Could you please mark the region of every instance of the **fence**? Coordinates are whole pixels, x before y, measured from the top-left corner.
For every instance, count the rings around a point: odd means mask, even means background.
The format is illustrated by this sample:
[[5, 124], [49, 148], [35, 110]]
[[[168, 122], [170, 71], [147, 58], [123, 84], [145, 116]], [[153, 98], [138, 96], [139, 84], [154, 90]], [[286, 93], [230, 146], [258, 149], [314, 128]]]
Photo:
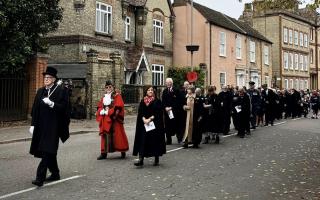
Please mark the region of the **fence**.
[[27, 119], [28, 96], [28, 86], [27, 81], [25, 77], [1, 77], [0, 80], [0, 121], [6, 121], [23, 120]]
[[[136, 104], [140, 102], [143, 97], [145, 88], [145, 86], [139, 85], [127, 85], [127, 84], [122, 86], [122, 90], [121, 91], [123, 99], [126, 105], [127, 104]], [[156, 92], [156, 96], [159, 98], [161, 98], [162, 92], [164, 88], [163, 86], [157, 86]]]

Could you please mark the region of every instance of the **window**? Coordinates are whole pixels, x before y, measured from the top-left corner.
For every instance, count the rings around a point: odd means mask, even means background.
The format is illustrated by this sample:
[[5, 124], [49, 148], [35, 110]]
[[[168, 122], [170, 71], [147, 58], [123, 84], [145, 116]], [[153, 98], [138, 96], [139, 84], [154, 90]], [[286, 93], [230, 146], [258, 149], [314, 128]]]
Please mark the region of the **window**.
[[111, 34], [112, 32], [112, 7], [109, 5], [98, 2], [96, 4], [96, 31], [108, 34]]
[[308, 56], [304, 56], [304, 70], [307, 71], [308, 71]]
[[226, 73], [224, 72], [220, 72], [220, 84], [221, 86], [225, 86], [226, 84]]
[[313, 38], [313, 30], [314, 29], [310, 28], [310, 39], [312, 42]]
[[305, 80], [305, 84], [304, 82], [305, 86], [304, 84], [306, 90], [307, 89], [309, 88], [308, 81], [309, 80]]
[[242, 70], [237, 70], [236, 75], [236, 80], [237, 86], [241, 87], [245, 86], [245, 72]]
[[304, 33], [300, 32], [300, 39], [299, 37], [300, 42], [300, 46], [303, 47], [304, 43], [303, 42], [303, 34]]
[[269, 47], [268, 46], [264, 46], [264, 61], [265, 65], [269, 65]]
[[304, 81], [302, 80], [300, 80], [300, 89], [303, 90], [304, 88]]
[[152, 84], [155, 85], [164, 85], [164, 66], [162, 65], [153, 64], [152, 67]]
[[236, 57], [237, 59], [241, 59], [241, 36], [237, 35], [236, 42]]
[[220, 32], [220, 56], [226, 56], [226, 34], [224, 32]]
[[289, 63], [290, 69], [294, 70], [293, 69], [294, 63], [293, 57], [293, 54], [292, 53], [288, 54], [290, 55], [289, 58]]
[[288, 86], [289, 82], [288, 84], [288, 79], [285, 79], [284, 81], [284, 85], [285, 89], [288, 89], [289, 85]]
[[284, 43], [288, 43], [288, 30], [289, 29], [285, 28], [283, 30], [283, 37]]
[[289, 29], [289, 43], [292, 44], [293, 42], [293, 33], [292, 29]]
[[251, 72], [251, 79], [250, 80], [254, 82], [255, 82], [255, 83], [258, 88], [261, 84], [260, 85], [260, 80], [258, 72]]
[[290, 79], [290, 85], [289, 85], [291, 89], [294, 87], [293, 84], [293, 79]]
[[300, 59], [299, 60], [300, 62], [299, 67], [300, 65], [300, 70], [303, 70], [303, 62], [304, 64], [303, 59], [303, 55], [300, 55]]
[[299, 55], [297, 54], [295, 54], [295, 70], [298, 70], [299, 68]]
[[165, 44], [164, 43], [163, 26], [163, 22], [159, 20], [154, 19], [153, 22], [153, 32], [154, 34], [153, 39], [153, 43], [161, 45]]
[[255, 62], [255, 42], [254, 41], [250, 41], [250, 62]]
[[125, 40], [130, 40], [130, 24], [131, 18], [130, 17], [126, 17], [125, 20]]
[[306, 34], [304, 34], [304, 45], [307, 49], [308, 45], [308, 35]]
[[294, 44], [298, 46], [298, 31], [294, 31]]
[[294, 88], [298, 90], [299, 88], [299, 80], [297, 79], [295, 79]]
[[286, 52], [284, 52], [283, 61], [284, 59], [284, 69], [288, 69], [288, 53]]
[[269, 88], [270, 86], [269, 80], [270, 82], [269, 76], [265, 76], [265, 85], [266, 83]]
[[313, 49], [311, 49], [310, 52], [310, 63], [313, 64], [313, 56], [314, 52], [313, 54]]

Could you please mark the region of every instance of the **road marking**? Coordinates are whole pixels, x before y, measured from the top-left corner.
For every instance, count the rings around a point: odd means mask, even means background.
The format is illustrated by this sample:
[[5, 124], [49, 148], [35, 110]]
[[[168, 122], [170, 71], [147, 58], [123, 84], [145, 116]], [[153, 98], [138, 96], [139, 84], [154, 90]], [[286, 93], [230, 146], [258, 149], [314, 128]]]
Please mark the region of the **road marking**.
[[288, 122], [286, 121], [282, 121], [284, 122], [275, 123], [274, 126], [280, 125]]
[[[76, 175], [78, 176], [73, 176], [68, 178], [59, 180], [60, 181], [56, 181], [49, 183], [45, 184], [41, 187], [47, 187], [49, 186], [58, 184], [64, 182], [75, 179], [80, 178], [86, 176], [84, 175]], [[23, 190], [8, 194], [1, 196], [0, 195], [0, 199], [4, 199], [10, 197], [20, 194], [35, 190], [39, 188], [42, 188], [40, 187], [34, 187], [30, 188]]]
[[220, 136], [223, 138], [225, 138], [237, 135], [237, 133], [229, 133], [231, 134]]
[[292, 119], [292, 121], [294, 121], [302, 119], [301, 117], [299, 118]]
[[183, 147], [181, 147], [167, 151], [167, 153], [168, 153], [176, 151], [183, 149]]

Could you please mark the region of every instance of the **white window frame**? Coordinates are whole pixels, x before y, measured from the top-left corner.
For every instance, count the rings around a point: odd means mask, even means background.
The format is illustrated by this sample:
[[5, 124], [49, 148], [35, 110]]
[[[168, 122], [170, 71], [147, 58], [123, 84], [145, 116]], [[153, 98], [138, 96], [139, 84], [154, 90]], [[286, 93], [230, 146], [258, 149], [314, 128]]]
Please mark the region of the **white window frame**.
[[220, 32], [219, 35], [220, 42], [219, 51], [219, 55], [225, 57], [226, 57], [226, 33], [224, 32]]
[[299, 79], [295, 79], [294, 86], [295, 89], [298, 90], [299, 90]]
[[298, 31], [294, 31], [294, 43], [297, 47], [299, 44], [299, 40], [298, 37], [299, 39], [299, 35]]
[[310, 52], [310, 64], [313, 64], [314, 52], [314, 51], [311, 47]]
[[288, 89], [289, 85], [288, 79], [285, 79], [284, 82], [285, 89]]
[[294, 64], [293, 53], [289, 53], [289, 66], [292, 71], [294, 68]]
[[164, 22], [160, 20], [154, 19], [153, 20], [153, 42], [154, 44], [163, 45], [164, 43]]
[[293, 30], [291, 29], [289, 29], [289, 44], [293, 44]]
[[264, 63], [265, 65], [269, 65], [269, 47], [265, 45], [264, 48]]
[[[152, 84], [156, 86], [163, 85], [164, 85], [164, 65], [156, 64], [152, 64], [152, 69], [151, 67], [152, 75]], [[158, 66], [158, 70], [157, 68]]]
[[283, 30], [283, 39], [284, 43], [288, 43], [288, 29], [284, 27]]
[[254, 41], [250, 41], [249, 45], [250, 43], [250, 62], [254, 63], [256, 60], [255, 46], [255, 42]]
[[309, 69], [308, 64], [308, 57], [306, 54], [304, 57], [304, 71], [308, 71], [308, 67]]
[[308, 80], [303, 81], [305, 82], [305, 89], [309, 89]]
[[[221, 86], [226, 86], [226, 81], [227, 83], [226, 78], [226, 72], [220, 72], [219, 75], [219, 82]], [[224, 83], [221, 82], [222, 78], [221, 80], [221, 75], [224, 74]]]
[[307, 49], [308, 45], [308, 35], [306, 34], [304, 34], [304, 47], [306, 47]]
[[299, 70], [299, 55], [297, 54], [295, 54], [295, 70]]
[[313, 41], [314, 37], [313, 36], [313, 30], [314, 29], [310, 28], [310, 41]]
[[130, 35], [131, 31], [131, 19], [128, 15], [125, 19], [125, 40], [130, 41], [131, 39], [131, 33]]
[[289, 62], [288, 56], [288, 52], [284, 52], [283, 55], [284, 69], [288, 69], [289, 65], [288, 61]]
[[[96, 31], [99, 32], [107, 34], [112, 34], [112, 6], [110, 5], [99, 2], [96, 2]], [[105, 9], [101, 8], [104, 7], [105, 7]]]
[[301, 78], [300, 80], [300, 89], [303, 90], [304, 90], [304, 82]]
[[290, 83], [290, 89], [294, 88], [293, 81], [293, 79], [290, 79], [289, 85]]
[[304, 59], [303, 55], [300, 54], [299, 63], [299, 69], [302, 70], [304, 69], [304, 65], [303, 67], [304, 63]]
[[299, 38], [300, 42], [300, 46], [303, 47], [304, 45], [304, 41], [303, 34], [304, 33], [300, 32], [300, 37]]
[[265, 76], [265, 85], [266, 83], [269, 88], [270, 86], [270, 80], [269, 76]]
[[241, 59], [242, 57], [242, 51], [241, 53], [242, 47], [242, 37], [238, 35], [237, 34], [236, 43], [236, 57], [237, 59]]

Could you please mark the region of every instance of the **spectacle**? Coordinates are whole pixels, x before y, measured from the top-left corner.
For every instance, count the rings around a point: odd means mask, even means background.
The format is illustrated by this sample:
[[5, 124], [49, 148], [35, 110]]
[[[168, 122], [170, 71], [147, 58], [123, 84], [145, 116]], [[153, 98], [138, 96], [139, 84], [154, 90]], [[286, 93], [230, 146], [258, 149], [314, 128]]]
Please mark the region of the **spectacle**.
[[106, 89], [112, 88], [112, 86], [105, 86]]
[[44, 79], [51, 79], [55, 77], [49, 76], [45, 76]]

